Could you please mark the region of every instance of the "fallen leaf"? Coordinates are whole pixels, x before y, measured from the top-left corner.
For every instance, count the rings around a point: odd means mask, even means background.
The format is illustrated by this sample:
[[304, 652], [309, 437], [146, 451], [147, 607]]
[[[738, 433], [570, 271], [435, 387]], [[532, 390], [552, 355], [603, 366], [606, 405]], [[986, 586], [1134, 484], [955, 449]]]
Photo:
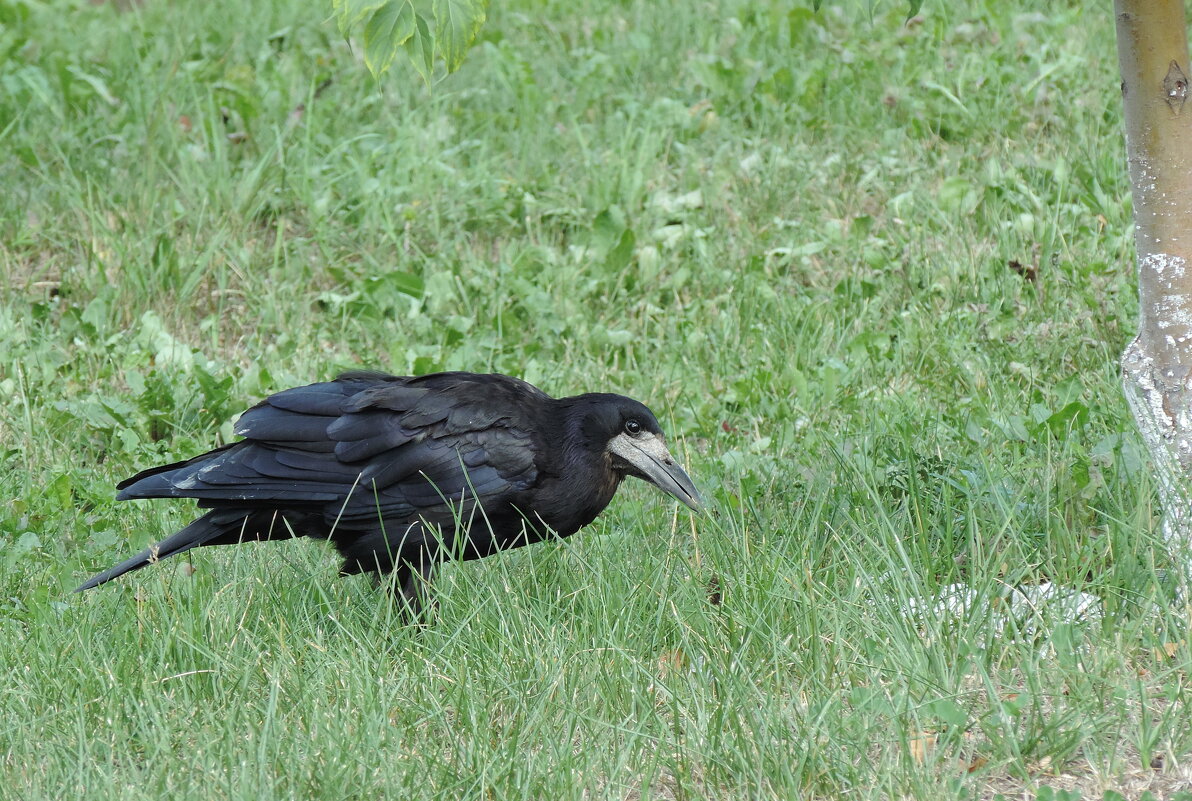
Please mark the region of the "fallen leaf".
[[659, 672], [659, 677], [664, 679], [673, 674], [682, 671], [687, 664], [687, 660], [684, 652], [680, 649], [673, 649], [662, 652], [659, 658], [658, 668]]
[[1035, 762], [1027, 764], [1027, 769], [1029, 773], [1039, 773], [1048, 771], [1052, 765], [1052, 757], [1047, 755]]
[[1036, 267], [1031, 265], [1025, 265], [1015, 259], [1008, 261], [1008, 266], [1013, 272], [1029, 282], [1035, 282], [1038, 277], [1038, 271]]
[[706, 591], [708, 600], [711, 605], [716, 606], [721, 605], [723, 598], [720, 577], [713, 575], [707, 584]]
[[936, 738], [934, 734], [929, 732], [922, 732], [911, 736], [908, 741], [908, 748], [911, 758], [918, 764], [924, 764], [927, 758], [933, 749], [935, 744]]
[[978, 756], [971, 759], [966, 766], [966, 772], [972, 773], [983, 767], [988, 763], [988, 759], [983, 757]]

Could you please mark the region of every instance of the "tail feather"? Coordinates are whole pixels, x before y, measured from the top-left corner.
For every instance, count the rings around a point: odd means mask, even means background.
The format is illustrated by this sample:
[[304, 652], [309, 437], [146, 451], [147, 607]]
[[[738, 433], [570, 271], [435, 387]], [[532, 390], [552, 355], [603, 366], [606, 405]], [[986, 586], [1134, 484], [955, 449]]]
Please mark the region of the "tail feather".
[[96, 575], [78, 587], [74, 592], [81, 592], [107, 582], [124, 574], [203, 545], [217, 544], [216, 540], [234, 530], [238, 531], [245, 521], [246, 514], [244, 509], [218, 509], [207, 513], [169, 537], [111, 568]]

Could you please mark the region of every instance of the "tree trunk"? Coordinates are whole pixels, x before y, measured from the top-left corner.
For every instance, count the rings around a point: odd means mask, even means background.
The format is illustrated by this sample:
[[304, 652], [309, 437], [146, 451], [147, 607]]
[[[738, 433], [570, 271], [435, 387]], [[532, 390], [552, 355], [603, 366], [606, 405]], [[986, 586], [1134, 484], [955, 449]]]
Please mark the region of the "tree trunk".
[[1140, 301], [1139, 331], [1122, 356], [1123, 383], [1128, 401], [1157, 468], [1164, 518], [1163, 531], [1170, 544], [1192, 540], [1192, 511], [1188, 479], [1192, 472], [1192, 268], [1192, 117], [1192, 106], [1186, 107], [1190, 73], [1183, 0], [1114, 0], [1127, 150], [1134, 208]]

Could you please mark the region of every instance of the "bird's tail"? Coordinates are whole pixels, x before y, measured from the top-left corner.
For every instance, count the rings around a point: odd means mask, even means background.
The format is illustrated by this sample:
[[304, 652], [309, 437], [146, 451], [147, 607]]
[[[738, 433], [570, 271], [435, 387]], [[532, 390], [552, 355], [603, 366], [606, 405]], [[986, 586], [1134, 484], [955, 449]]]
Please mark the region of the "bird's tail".
[[127, 573], [141, 568], [171, 556], [185, 552], [199, 546], [227, 542], [227, 534], [241, 530], [246, 522], [246, 511], [242, 509], [216, 509], [204, 515], [177, 532], [136, 555], [93, 577], [78, 587], [74, 592], [80, 592], [100, 585]]

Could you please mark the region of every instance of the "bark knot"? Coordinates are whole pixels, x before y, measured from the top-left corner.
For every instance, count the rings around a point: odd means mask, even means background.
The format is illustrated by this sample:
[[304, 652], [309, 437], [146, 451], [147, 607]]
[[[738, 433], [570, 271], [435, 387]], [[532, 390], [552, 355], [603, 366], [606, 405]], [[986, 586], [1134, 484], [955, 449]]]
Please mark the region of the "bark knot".
[[1187, 78], [1177, 62], [1173, 60], [1169, 64], [1169, 69], [1163, 81], [1163, 87], [1165, 100], [1174, 114], [1178, 116], [1181, 112], [1188, 95], [1188, 82]]

